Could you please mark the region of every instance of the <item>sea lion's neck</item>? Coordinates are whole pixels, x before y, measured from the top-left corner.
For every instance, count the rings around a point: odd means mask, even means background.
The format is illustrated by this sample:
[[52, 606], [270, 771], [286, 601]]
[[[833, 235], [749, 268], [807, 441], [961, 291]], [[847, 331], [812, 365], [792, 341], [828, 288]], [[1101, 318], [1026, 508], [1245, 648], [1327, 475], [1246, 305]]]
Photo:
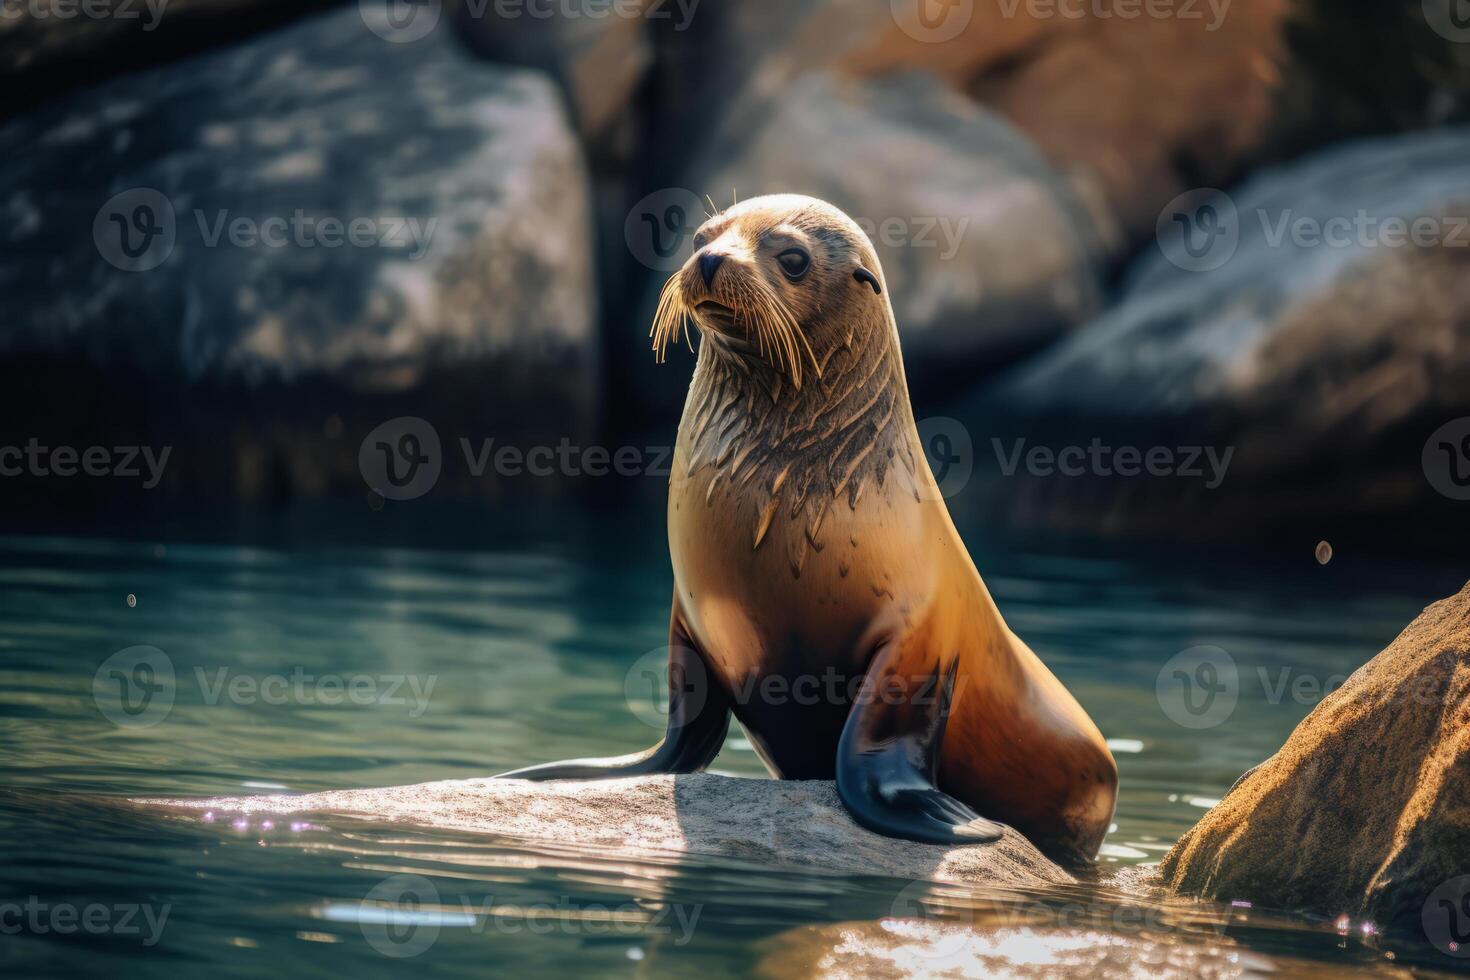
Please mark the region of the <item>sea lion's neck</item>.
[[858, 331], [867, 338], [848, 337], [829, 351], [818, 378], [810, 371], [800, 389], [768, 365], [709, 338], [703, 339], [680, 430], [684, 477], [693, 478], [710, 470], [707, 497], [724, 496], [753, 519], [752, 544], [758, 548], [779, 514], [804, 523], [813, 544], [830, 505], [841, 502], [854, 510], [865, 493], [884, 490], [897, 477], [904, 494], [916, 494], [915, 468], [922, 464], [896, 338], [879, 331]]

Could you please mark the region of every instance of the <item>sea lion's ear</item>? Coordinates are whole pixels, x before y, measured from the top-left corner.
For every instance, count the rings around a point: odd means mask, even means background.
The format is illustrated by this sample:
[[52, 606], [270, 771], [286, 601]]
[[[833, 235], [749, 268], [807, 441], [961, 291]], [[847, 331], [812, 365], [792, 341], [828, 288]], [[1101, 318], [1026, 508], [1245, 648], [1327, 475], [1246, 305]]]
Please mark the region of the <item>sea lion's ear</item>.
[[854, 274], [853, 278], [860, 283], [865, 283], [871, 286], [875, 294], [882, 295], [882, 289], [876, 276], [870, 271], [860, 266]]

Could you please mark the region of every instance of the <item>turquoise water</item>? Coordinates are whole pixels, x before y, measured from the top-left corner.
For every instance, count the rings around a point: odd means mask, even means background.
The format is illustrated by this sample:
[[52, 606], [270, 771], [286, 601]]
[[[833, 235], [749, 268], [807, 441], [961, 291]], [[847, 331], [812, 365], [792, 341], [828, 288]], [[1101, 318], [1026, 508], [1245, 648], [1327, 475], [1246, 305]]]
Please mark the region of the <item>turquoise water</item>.
[[[657, 739], [655, 707], [626, 676], [637, 658], [663, 644], [670, 582], [656, 506], [579, 522], [504, 521], [509, 530], [414, 536], [470, 548], [339, 548], [304, 534], [267, 548], [116, 537], [13, 537], [0, 540], [0, 971], [10, 976], [115, 973], [145, 976], [294, 974], [376, 976], [403, 969], [430, 974], [740, 975], [793, 973], [814, 944], [838, 944], [841, 931], [889, 930], [911, 882], [693, 858], [631, 860], [524, 843], [325, 819], [268, 828], [163, 816], [116, 805], [121, 797], [300, 792], [484, 775], [531, 762], [641, 748]], [[992, 542], [967, 532], [976, 561], [1008, 620], [1074, 692], [1113, 743], [1123, 782], [1104, 864], [1152, 864], [1244, 770], [1267, 757], [1328, 688], [1382, 647], [1428, 603], [1462, 586], [1454, 568], [1381, 564], [1349, 555], [1266, 566], [1211, 554]], [[1327, 975], [1393, 969], [1412, 958], [1449, 969], [1433, 950], [1394, 949], [1397, 961], [1324, 923], [1241, 910], [1229, 921], [1168, 905], [1146, 938], [1180, 950], [1223, 949], [1226, 972], [1318, 967]], [[1065, 926], [1089, 956], [1102, 934], [1138, 932], [1112, 912], [1137, 902], [1110, 885], [1018, 896], [938, 889], [919, 911], [969, 926], [993, 925], [1006, 910], [1083, 905], [1092, 918]], [[432, 943], [407, 962], [382, 952], [384, 925], [363, 920], [363, 897], [393, 873], [421, 875], [436, 887]], [[1184, 714], [1159, 673], [1183, 650], [1224, 651], [1239, 683], [1234, 709]], [[157, 689], [160, 675], [135, 674], [138, 645], [155, 649], [175, 676], [166, 710], [109, 699], [111, 669]], [[736, 729], [715, 770], [761, 776], [759, 761]]]

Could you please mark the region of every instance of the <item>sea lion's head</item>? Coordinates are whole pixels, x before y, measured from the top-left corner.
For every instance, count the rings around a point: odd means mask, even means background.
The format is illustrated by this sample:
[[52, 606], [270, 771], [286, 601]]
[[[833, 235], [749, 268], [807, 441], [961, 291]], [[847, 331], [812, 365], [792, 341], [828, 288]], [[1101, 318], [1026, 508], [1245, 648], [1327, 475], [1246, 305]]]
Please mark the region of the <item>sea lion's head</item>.
[[653, 327], [654, 348], [661, 360], [668, 346], [692, 323], [716, 349], [764, 365], [784, 375], [799, 389], [805, 376], [820, 374], [834, 348], [867, 340], [877, 333], [885, 343], [893, 330], [877, 257], [869, 238], [851, 218], [827, 202], [799, 195], [775, 195], [750, 199], [709, 218], [694, 236], [694, 254], [664, 287]]

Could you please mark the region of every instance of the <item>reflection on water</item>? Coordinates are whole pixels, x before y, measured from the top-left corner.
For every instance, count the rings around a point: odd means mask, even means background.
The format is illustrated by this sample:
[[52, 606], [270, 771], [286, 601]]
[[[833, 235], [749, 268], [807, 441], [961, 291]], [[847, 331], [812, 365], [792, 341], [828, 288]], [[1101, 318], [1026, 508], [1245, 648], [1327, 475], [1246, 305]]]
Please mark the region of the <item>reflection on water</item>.
[[[639, 656], [663, 644], [670, 584], [661, 540], [601, 549], [552, 532], [502, 551], [295, 550], [41, 538], [0, 540], [0, 770], [0, 885], [22, 928], [0, 941], [0, 966], [10, 975], [106, 970], [153, 976], [186, 970], [238, 976], [281, 967], [307, 975], [385, 974], [410, 952], [414, 972], [709, 974], [841, 972], [880, 975], [903, 963], [931, 971], [1032, 972], [1089, 964], [1095, 975], [1391, 970], [1419, 952], [1398, 949], [1396, 964], [1353, 931], [1242, 907], [1223, 913], [1108, 884], [1017, 895], [695, 857], [623, 858], [461, 834], [435, 833], [323, 816], [265, 824], [135, 812], [106, 798], [335, 789], [483, 775], [529, 762], [642, 748], [659, 736], [627, 673]], [[1459, 587], [1452, 570], [1365, 564], [1341, 554], [1324, 568], [1307, 551], [1299, 568], [1263, 568], [1178, 555], [1045, 552], [993, 545], [974, 556], [1010, 623], [1072, 689], [1111, 741], [1122, 773], [1121, 801], [1103, 861], [1115, 867], [1153, 864], [1242, 771], [1267, 757], [1326, 690], [1390, 640], [1425, 604]], [[715, 768], [758, 776], [762, 766], [737, 729]], [[128, 706], [104, 695], [134, 687]]]

